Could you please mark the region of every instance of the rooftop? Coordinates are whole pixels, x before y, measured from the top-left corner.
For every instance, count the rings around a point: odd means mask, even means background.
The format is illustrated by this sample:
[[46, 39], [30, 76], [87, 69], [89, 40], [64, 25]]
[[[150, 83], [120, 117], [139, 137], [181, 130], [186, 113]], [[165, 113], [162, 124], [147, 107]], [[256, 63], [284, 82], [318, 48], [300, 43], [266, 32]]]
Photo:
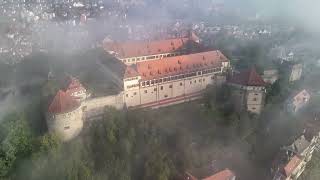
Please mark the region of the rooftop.
[[75, 109], [80, 106], [80, 104], [77, 100], [72, 97], [67, 93], [61, 90], [59, 90], [55, 97], [53, 99], [48, 109], [48, 112], [51, 113], [57, 114], [69, 112]]
[[232, 180], [233, 177], [234, 179], [235, 175], [231, 170], [227, 169], [224, 170], [219, 172], [209, 177], [207, 177], [201, 180]]
[[66, 89], [66, 93], [70, 95], [75, 92], [84, 91], [86, 90], [80, 82], [79, 80], [73, 77], [70, 77], [69, 83]]
[[169, 76], [177, 75], [188, 72], [194, 72], [200, 70], [214, 68], [222, 68], [222, 62], [226, 62], [230, 61], [218, 50], [216, 51], [212, 51], [193, 54], [180, 56], [170, 57], [158, 60], [149, 61], [137, 63], [136, 65], [128, 66], [125, 74], [125, 78], [135, 77], [140, 75], [142, 79], [148, 80], [153, 79]]
[[[108, 43], [104, 43], [104, 49], [107, 51], [112, 51], [116, 53], [117, 53], [118, 57], [121, 58], [137, 57], [142, 56], [153, 55], [158, 54], [175, 52], [177, 50], [183, 47], [190, 39], [190, 38], [185, 37], [187, 38], [179, 38], [163, 40], [153, 41], [143, 41], [129, 42], [125, 42], [121, 43], [117, 42]], [[192, 40], [194, 39], [193, 37]]]
[[233, 76], [229, 81], [230, 83], [237, 84], [245, 86], [265, 86], [266, 84], [260, 75], [257, 73], [255, 68], [251, 68], [251, 69], [244, 71], [243, 71], [238, 74]]
[[289, 177], [297, 167], [298, 167], [302, 160], [296, 155], [288, 162], [288, 163], [284, 168], [284, 172], [287, 177]]

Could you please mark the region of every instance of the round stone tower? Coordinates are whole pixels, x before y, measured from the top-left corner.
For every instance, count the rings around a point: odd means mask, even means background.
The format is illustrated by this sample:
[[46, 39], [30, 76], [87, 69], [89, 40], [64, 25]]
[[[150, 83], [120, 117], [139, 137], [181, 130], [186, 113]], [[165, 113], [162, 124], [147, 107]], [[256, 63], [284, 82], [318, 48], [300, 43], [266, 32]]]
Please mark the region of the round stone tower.
[[60, 136], [63, 141], [68, 141], [77, 136], [81, 131], [83, 127], [83, 112], [81, 106], [81, 102], [80, 102], [71, 96], [67, 93], [61, 90], [60, 89], [52, 101], [49, 107], [46, 119], [48, 128], [50, 133], [55, 133]]

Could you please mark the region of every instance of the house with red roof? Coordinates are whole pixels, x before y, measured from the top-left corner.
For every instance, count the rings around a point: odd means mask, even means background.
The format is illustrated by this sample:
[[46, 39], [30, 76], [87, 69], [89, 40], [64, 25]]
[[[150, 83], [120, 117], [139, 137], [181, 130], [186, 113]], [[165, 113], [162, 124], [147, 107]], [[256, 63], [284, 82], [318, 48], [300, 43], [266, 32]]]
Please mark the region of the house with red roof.
[[303, 159], [304, 158], [297, 156], [299, 155], [295, 155], [285, 164], [281, 166], [280, 167], [276, 172], [274, 176], [273, 175], [273, 180], [291, 180], [298, 179], [305, 169], [306, 163]]
[[302, 109], [309, 104], [311, 98], [311, 94], [306, 90], [304, 89], [299, 92], [294, 93], [293, 95], [289, 97], [286, 103], [287, 109], [288, 111], [292, 113], [296, 113], [300, 111]]
[[255, 68], [251, 68], [249, 69], [233, 75], [228, 81], [228, 83], [232, 89], [232, 98], [236, 107], [237, 111], [246, 111], [257, 114], [260, 114], [264, 105], [266, 89], [265, 88], [266, 84], [260, 75], [257, 73]]
[[[319, 132], [315, 133], [312, 131], [310, 135], [307, 129], [304, 134], [297, 138], [291, 145], [282, 147], [280, 151], [276, 157], [273, 163], [271, 170], [273, 176], [273, 180], [287, 180], [298, 179], [305, 169], [307, 163], [311, 160], [319, 140]], [[305, 137], [306, 134], [308, 138]]]
[[219, 51], [209, 51], [200, 53], [163, 58], [163, 59], [141, 62], [128, 66], [125, 72], [124, 79], [124, 95], [125, 93], [124, 101], [128, 107], [158, 107], [165, 106], [199, 98], [202, 94], [202, 92], [207, 86], [211, 85], [220, 84], [225, 78], [224, 72], [229, 68], [229, 60]]
[[208, 177], [202, 178], [200, 179], [195, 177], [189, 173], [187, 172], [185, 173], [184, 180], [234, 180], [236, 179], [236, 175], [230, 170], [229, 169], [225, 169], [225, 170], [219, 172]]

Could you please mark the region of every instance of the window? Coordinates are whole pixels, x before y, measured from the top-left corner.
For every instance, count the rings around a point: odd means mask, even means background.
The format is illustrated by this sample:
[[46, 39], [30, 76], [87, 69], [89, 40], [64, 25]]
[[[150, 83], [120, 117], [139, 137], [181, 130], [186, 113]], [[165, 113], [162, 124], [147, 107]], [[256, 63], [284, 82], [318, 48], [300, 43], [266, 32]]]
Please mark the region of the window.
[[163, 79], [159, 79], [159, 83], [162, 83]]
[[157, 90], [157, 88], [154, 88], [155, 93]]
[[136, 91], [135, 93], [134, 91], [134, 95], [137, 95]]
[[142, 57], [141, 60], [145, 60], [145, 57]]
[[196, 80], [194, 80], [194, 83], [196, 83]]
[[172, 85], [169, 85], [169, 88], [172, 88]]
[[155, 59], [155, 56], [149, 56], [146, 58], [147, 60], [151, 59]]
[[180, 83], [180, 86], [183, 86], [183, 83]]
[[199, 79], [199, 82], [203, 81], [201, 80], [203, 79]]
[[152, 86], [154, 84], [154, 80], [152, 80], [151, 83]]
[[257, 98], [253, 98], [253, 101], [257, 101]]
[[190, 84], [192, 84], [192, 81], [190, 81]]
[[164, 95], [165, 98], [169, 97], [167, 96], [169, 95]]
[[124, 58], [123, 62], [126, 63], [126, 60]]
[[148, 87], [150, 85], [150, 81], [147, 81], [146, 84]]
[[216, 77], [212, 76], [211, 79], [214, 80], [215, 78]]
[[256, 93], [255, 93], [256, 96], [260, 95]]
[[205, 79], [203, 77], [203, 82], [205, 82]]
[[255, 106], [254, 108], [253, 106], [252, 110], [256, 110]]
[[163, 86], [162, 87], [161, 85], [160, 90], [163, 90]]
[[145, 82], [142, 82], [142, 86], [145, 86]]
[[126, 97], [128, 97], [128, 94], [126, 94]]
[[147, 90], [144, 90], [144, 93], [147, 93]]
[[196, 74], [201, 75], [201, 71]]
[[65, 128], [64, 126], [64, 130], [66, 130], [70, 129], [70, 126], [66, 126]]
[[140, 58], [138, 58], [135, 60], [140, 61]]

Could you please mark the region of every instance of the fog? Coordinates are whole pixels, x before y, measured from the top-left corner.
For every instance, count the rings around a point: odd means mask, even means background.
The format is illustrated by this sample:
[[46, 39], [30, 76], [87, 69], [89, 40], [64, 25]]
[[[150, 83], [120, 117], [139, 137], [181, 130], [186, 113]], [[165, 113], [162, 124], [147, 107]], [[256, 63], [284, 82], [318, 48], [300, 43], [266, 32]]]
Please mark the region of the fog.
[[[19, 59], [18, 63], [9, 63], [13, 70], [6, 76], [0, 77], [0, 121], [5, 114], [12, 111], [20, 111], [27, 108], [34, 97], [41, 98], [41, 90], [47, 80], [49, 71], [56, 68], [53, 73], [58, 76], [67, 74], [71, 74], [85, 79], [82, 73], [91, 75], [88, 81], [92, 81], [93, 74], [101, 72], [99, 79], [110, 78], [114, 81], [98, 81], [98, 84], [121, 84], [122, 80], [117, 75], [111, 67], [106, 67], [100, 62], [111, 57], [101, 57], [101, 54], [91, 57], [85, 55], [92, 50], [101, 49], [103, 39], [107, 37], [112, 41], [123, 41], [144, 40], [161, 39], [161, 33], [165, 34], [167, 30], [173, 32], [188, 28], [203, 23], [209, 26], [221, 26], [228, 25], [247, 26], [259, 24], [276, 26], [282, 23], [287, 26], [299, 29], [300, 37], [291, 37], [280, 43], [275, 41], [270, 43], [270, 49], [279, 46], [285, 46], [289, 51], [298, 49], [307, 50], [317, 53], [318, 49], [318, 40], [311, 38], [320, 36], [320, 1], [316, 0], [160, 0], [139, 0], [127, 6], [127, 1], [118, 1], [104, 0], [106, 10], [102, 12], [102, 16], [90, 17], [88, 21], [82, 24], [73, 20], [42, 20], [27, 22], [19, 33], [28, 37], [33, 45], [31, 54], [24, 57], [12, 57]], [[177, 130], [171, 126], [177, 126], [176, 121], [184, 125], [186, 120], [190, 121], [188, 126], [184, 127], [189, 134], [200, 139], [202, 143], [192, 154], [196, 157], [198, 152], [207, 152], [209, 158], [212, 150], [219, 149], [213, 146], [212, 141], [216, 140], [223, 145], [222, 152], [217, 153], [221, 155], [221, 164], [216, 166], [221, 169], [230, 164], [244, 177], [253, 179], [263, 175], [267, 177], [268, 170], [262, 168], [260, 163], [270, 163], [274, 154], [284, 142], [288, 144], [295, 133], [301, 130], [302, 123], [297, 121], [289, 121], [282, 110], [282, 103], [267, 105], [268, 111], [263, 113], [260, 126], [265, 126], [251, 133], [258, 136], [250, 143], [254, 142], [252, 146], [246, 141], [242, 139], [235, 133], [241, 125], [241, 121], [249, 118], [237, 116], [233, 125], [237, 127], [226, 127], [222, 125], [214, 125], [210, 120], [218, 118], [208, 116], [203, 111], [208, 111], [201, 108], [194, 108], [198, 116], [184, 117], [183, 108], [189, 108], [190, 113], [193, 107], [181, 106], [179, 111], [163, 109], [166, 118], [163, 122], [152, 116], [163, 116], [155, 111], [150, 111], [148, 117], [146, 112], [141, 112], [141, 119], [149, 118], [160, 124], [155, 131], [167, 131], [171, 129]], [[248, 47], [254, 47], [249, 43], [263, 44], [268, 38], [239, 40], [236, 45], [227, 43], [223, 44], [224, 48], [231, 51], [231, 56], [240, 47], [244, 49]], [[4, 43], [15, 29], [7, 22], [3, 25], [8, 26], [9, 31], [0, 31], [0, 40], [8, 47], [11, 43]], [[198, 135], [197, 128], [193, 123], [198, 123], [198, 117], [202, 117], [198, 126], [209, 131]], [[90, 148], [82, 144], [82, 139], [78, 139], [81, 143], [75, 143], [70, 147], [78, 149]], [[52, 167], [45, 153], [40, 155], [39, 162], [46, 161], [48, 167]], [[24, 171], [25, 167], [32, 163], [27, 157], [20, 171]], [[205, 37], [209, 37], [214, 41], [220, 37], [208, 33]], [[216, 12], [212, 10], [214, 5], [218, 5], [222, 7], [221, 11]], [[144, 121], [139, 130], [149, 130]], [[0, 56], [0, 61], [10, 61], [9, 58]], [[253, 161], [251, 156], [261, 156], [259, 160]], [[93, 143], [91, 138], [86, 137], [86, 143]], [[217, 132], [209, 133], [211, 125]], [[312, 54], [312, 58], [303, 61], [315, 60], [316, 55]], [[255, 65], [258, 60], [254, 59], [249, 66]], [[89, 127], [85, 135], [92, 135]], [[30, 63], [30, 57], [38, 60]], [[265, 149], [270, 150], [265, 157], [264, 153]], [[112, 3], [118, 4], [116, 6], [108, 7]], [[191, 147], [194, 140], [190, 143], [185, 145]], [[302, 83], [293, 88], [299, 89]], [[22, 91], [27, 86], [27, 92]], [[222, 133], [225, 127], [228, 131]], [[228, 135], [233, 137], [226, 140]], [[211, 140], [209, 136], [216, 136]], [[309, 41], [304, 42], [303, 37]], [[255, 155], [250, 154], [255, 150]], [[223, 157], [224, 152], [228, 157]], [[260, 52], [256, 52], [258, 58]], [[58, 172], [64, 172], [60, 168]], [[15, 41], [12, 46], [16, 47]], [[2, 22], [0, 16], [0, 27]], [[38, 52], [42, 56], [37, 56]], [[44, 65], [39, 65], [41, 61]], [[59, 160], [65, 158], [61, 156]], [[122, 118], [126, 120], [131, 118]], [[279, 138], [282, 134], [286, 134]], [[253, 168], [254, 172], [250, 172]]]

